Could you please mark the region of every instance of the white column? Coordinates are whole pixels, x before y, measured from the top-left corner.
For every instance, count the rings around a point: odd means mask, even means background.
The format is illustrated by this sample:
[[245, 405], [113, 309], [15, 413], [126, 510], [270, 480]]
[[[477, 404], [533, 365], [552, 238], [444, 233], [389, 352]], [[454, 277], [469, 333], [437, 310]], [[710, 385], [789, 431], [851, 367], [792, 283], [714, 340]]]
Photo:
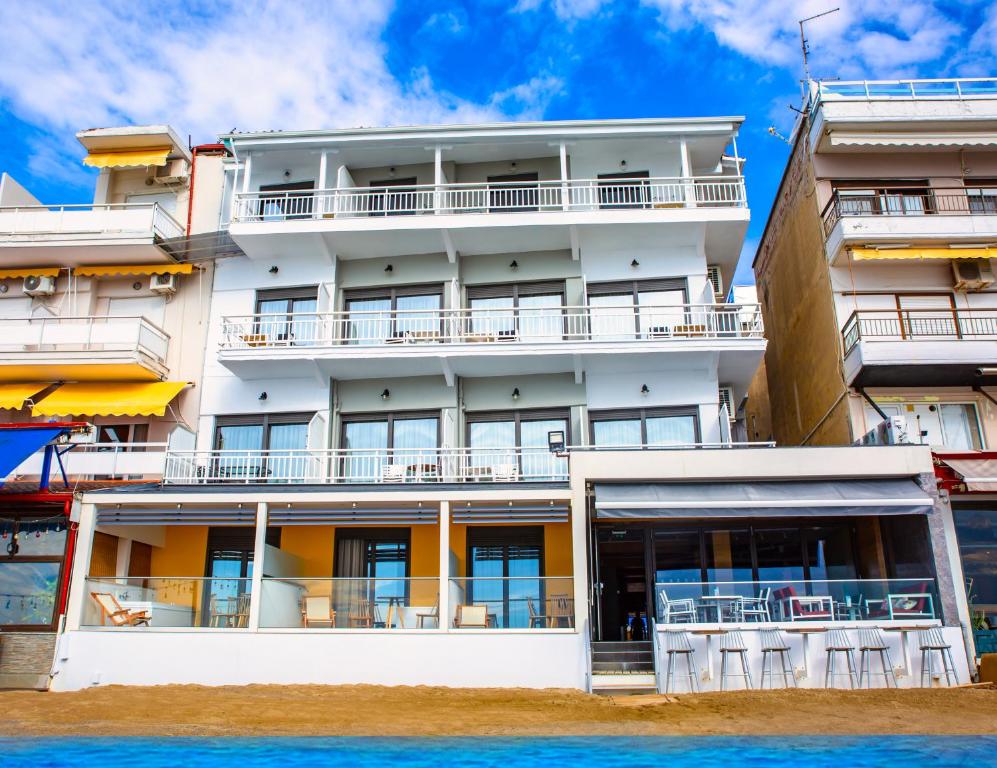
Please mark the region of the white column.
[[694, 185], [689, 180], [692, 175], [687, 143], [686, 138], [680, 139], [680, 150], [681, 174], [684, 180], [687, 180], [684, 186], [684, 197], [686, 207], [694, 207], [696, 206]]
[[584, 477], [570, 471], [570, 466], [573, 459], [569, 454], [569, 475], [571, 479], [571, 506], [570, 513], [572, 552], [572, 565], [574, 600], [576, 630], [580, 632], [592, 632], [589, 624], [590, 616], [588, 600], [588, 588], [587, 515]]
[[567, 211], [570, 207], [570, 188], [568, 183], [569, 173], [567, 151], [566, 143], [562, 141], [559, 145], [560, 168], [562, 183], [562, 208]]
[[127, 578], [130, 560], [132, 542], [129, 538], [119, 537], [117, 545], [115, 576], [119, 578]]
[[316, 218], [322, 218], [323, 214], [327, 212], [327, 197], [324, 192], [328, 187], [327, 177], [328, 171], [328, 150], [323, 150], [320, 155], [320, 160], [318, 178], [319, 196], [314, 207]]
[[259, 502], [257, 506], [254, 553], [254, 565], [251, 586], [250, 606], [248, 623], [249, 629], [255, 631], [259, 629], [262, 579], [264, 568], [268, 507], [267, 502]]
[[451, 607], [449, 603], [449, 582], [450, 522], [450, 501], [441, 501], [439, 512], [439, 526], [440, 530], [439, 543], [439, 594], [438, 625], [440, 630], [448, 632], [451, 625], [450, 617], [451, 613]]
[[442, 161], [442, 147], [436, 146], [434, 153], [434, 214], [441, 214], [443, 205], [443, 192], [442, 187], [444, 180]]
[[242, 193], [245, 194], [250, 191], [250, 182], [252, 162], [252, 152], [247, 152], [245, 156], [242, 184]]
[[77, 630], [81, 626], [85, 604], [90, 598], [86, 583], [91, 556], [96, 517], [96, 507], [92, 504], [81, 504], [80, 509], [80, 517], [78, 524], [66, 614], [66, 630]]

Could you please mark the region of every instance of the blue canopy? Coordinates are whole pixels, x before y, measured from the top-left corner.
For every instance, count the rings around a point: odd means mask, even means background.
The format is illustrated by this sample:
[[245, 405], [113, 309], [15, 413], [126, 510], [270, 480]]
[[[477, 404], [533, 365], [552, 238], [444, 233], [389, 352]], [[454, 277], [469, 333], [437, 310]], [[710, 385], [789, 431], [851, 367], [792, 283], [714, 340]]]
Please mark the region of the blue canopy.
[[40, 425], [36, 427], [16, 427], [0, 429], [0, 482], [30, 456], [48, 444], [57, 437], [67, 431], [65, 427], [55, 427]]

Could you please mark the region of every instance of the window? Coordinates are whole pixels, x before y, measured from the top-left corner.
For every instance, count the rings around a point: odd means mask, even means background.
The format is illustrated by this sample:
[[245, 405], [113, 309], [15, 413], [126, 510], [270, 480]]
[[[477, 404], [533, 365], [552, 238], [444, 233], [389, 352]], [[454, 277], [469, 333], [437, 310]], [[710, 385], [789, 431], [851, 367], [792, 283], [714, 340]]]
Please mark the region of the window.
[[539, 210], [539, 187], [537, 183], [531, 184], [527, 182], [538, 182], [538, 173], [522, 173], [503, 175], [489, 176], [487, 180], [489, 187], [489, 212], [499, 211], [510, 212], [533, 211]]
[[314, 343], [317, 337], [317, 320], [314, 314], [317, 309], [317, 285], [260, 291], [256, 294], [256, 312], [259, 318], [255, 333], [261, 335], [268, 343], [281, 342], [297, 346], [306, 346]]
[[543, 613], [545, 602], [543, 579], [544, 567], [543, 526], [524, 526], [520, 527], [470, 527], [467, 532], [468, 550], [468, 579], [464, 601], [468, 604], [484, 604], [499, 628], [529, 628], [530, 602], [538, 613]]
[[971, 183], [966, 181], [966, 194], [968, 198], [970, 213], [997, 214], [997, 182], [989, 181], [975, 181]]
[[[906, 427], [906, 441], [912, 444], [922, 444], [952, 450], [982, 450], [982, 440], [977, 412], [974, 404], [948, 403], [892, 403], [879, 406], [889, 417], [898, 416], [902, 418]], [[883, 419], [870, 405], [865, 404], [867, 432], [873, 430]]]
[[215, 448], [218, 452], [212, 472], [219, 479], [245, 482], [250, 479], [256, 479], [260, 482], [282, 482], [299, 481], [308, 475], [310, 460], [306, 452], [308, 445], [308, 428], [312, 415], [305, 413], [288, 413], [238, 416], [220, 416], [216, 418], [215, 433]]
[[545, 480], [562, 479], [567, 476], [567, 458], [553, 455], [548, 449], [548, 432], [561, 430], [570, 444], [569, 426], [570, 418], [569, 411], [562, 409], [532, 410], [467, 413], [467, 445], [471, 448], [469, 472], [473, 475], [495, 476], [500, 474], [506, 476], [518, 475], [528, 480]]
[[343, 415], [341, 446], [343, 450], [342, 476], [356, 482], [377, 482], [381, 480], [436, 479], [439, 475], [440, 418], [437, 412], [400, 412], [384, 414], [355, 414]]
[[334, 571], [336, 578], [345, 580], [336, 587], [335, 596], [337, 623], [344, 622], [351, 613], [358, 613], [357, 600], [367, 600], [371, 607], [370, 615], [373, 622], [384, 621], [389, 604], [407, 605], [410, 569], [410, 528], [362, 529], [336, 530], [335, 560]]
[[54, 626], [67, 534], [67, 522], [64, 514], [40, 510], [36, 513], [17, 514], [0, 519], [0, 627], [9, 630], [19, 628], [48, 628]]
[[258, 214], [264, 221], [278, 221], [299, 218], [307, 218], [311, 216], [313, 208], [315, 181], [305, 181], [280, 184], [260, 185], [259, 206]]
[[471, 286], [467, 287], [467, 298], [471, 311], [470, 332], [473, 336], [493, 340], [508, 340], [539, 341], [563, 338], [565, 332], [563, 311], [564, 297], [564, 282], [539, 282], [535, 283]]
[[418, 193], [416, 189], [417, 177], [370, 181], [371, 193], [370, 204], [368, 215], [373, 216], [400, 215], [414, 215], [418, 209]]
[[599, 207], [603, 209], [638, 208], [649, 208], [650, 192], [649, 171], [628, 171], [622, 173], [602, 174], [598, 175], [599, 199]]
[[[202, 626], [221, 626], [219, 617], [248, 617], [248, 599], [251, 589], [255, 544], [255, 527], [211, 527], [208, 531], [207, 556], [205, 574], [209, 580], [204, 591], [204, 601]], [[268, 528], [265, 541], [268, 545], [278, 547], [280, 542], [280, 528]]]
[[933, 212], [933, 199], [926, 180], [913, 180], [911, 181], [879, 182], [834, 182], [834, 193], [838, 203], [840, 215], [920, 215]]
[[673, 408], [627, 409], [590, 412], [591, 439], [593, 445], [601, 447], [627, 447], [692, 445], [700, 442], [698, 419], [698, 409], [694, 406]]
[[997, 628], [997, 505], [992, 502], [978, 502], [968, 505], [963, 503], [953, 507], [954, 519], [962, 565], [967, 584], [967, 590], [971, 609], [974, 613], [981, 613], [989, 619], [991, 628]]
[[587, 291], [591, 315], [591, 334], [594, 339], [650, 339], [671, 337], [681, 326], [688, 325], [684, 305], [688, 302], [687, 282], [684, 277], [656, 280], [595, 283], [589, 285]]
[[442, 285], [418, 285], [393, 288], [378, 288], [344, 291], [344, 302], [348, 316], [346, 336], [349, 344], [381, 344], [388, 340], [431, 341], [439, 340], [442, 333], [442, 318], [439, 311], [442, 305]]

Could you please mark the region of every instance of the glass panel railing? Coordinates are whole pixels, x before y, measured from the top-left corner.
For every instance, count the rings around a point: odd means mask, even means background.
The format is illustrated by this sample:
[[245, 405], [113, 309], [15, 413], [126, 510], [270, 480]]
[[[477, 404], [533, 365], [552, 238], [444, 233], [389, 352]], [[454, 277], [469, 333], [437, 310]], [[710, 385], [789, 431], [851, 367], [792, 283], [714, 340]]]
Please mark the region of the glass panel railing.
[[87, 578], [83, 626], [128, 628], [197, 627], [221, 629], [248, 628], [251, 578], [155, 577]]
[[573, 583], [572, 577], [475, 577], [450, 579], [450, 599], [453, 627], [459, 629], [528, 629], [573, 628], [575, 613]]
[[435, 577], [413, 578], [279, 578], [263, 577], [261, 587], [260, 628], [344, 629], [438, 629], [439, 579]]
[[659, 623], [724, 623], [822, 621], [907, 620], [940, 618], [940, 607], [935, 579], [928, 577], [911, 579], [795, 580], [657, 583], [655, 587], [656, 615]]

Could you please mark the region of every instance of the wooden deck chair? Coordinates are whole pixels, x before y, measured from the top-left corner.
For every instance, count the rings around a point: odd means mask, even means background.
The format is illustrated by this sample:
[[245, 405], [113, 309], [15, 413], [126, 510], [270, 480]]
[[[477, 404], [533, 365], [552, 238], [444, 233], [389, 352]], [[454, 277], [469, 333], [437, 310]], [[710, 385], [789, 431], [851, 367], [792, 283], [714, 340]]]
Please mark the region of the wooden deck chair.
[[572, 597], [561, 595], [555, 595], [550, 598], [550, 604], [549, 624], [551, 628], [564, 626], [569, 628], [573, 626], [574, 617], [573, 612], [574, 601]]
[[335, 611], [332, 607], [330, 596], [305, 596], [302, 600], [302, 618], [304, 627], [333, 627], [335, 623]]
[[543, 628], [548, 622], [550, 618], [546, 615], [537, 613], [533, 599], [530, 597], [527, 598], [527, 604], [529, 615], [529, 628]]
[[361, 596], [351, 603], [348, 615], [348, 627], [361, 627], [372, 628], [374, 623], [374, 618], [370, 600]]
[[91, 596], [100, 608], [101, 614], [101, 624], [105, 625], [109, 621], [112, 626], [118, 627], [148, 625], [151, 617], [147, 611], [136, 611], [122, 608], [115, 597], [109, 593], [91, 592]]
[[458, 628], [488, 628], [488, 621], [487, 606], [483, 605], [458, 605], [455, 617], [455, 626]]
[[439, 624], [439, 595], [438, 593], [433, 608], [428, 613], [420, 612], [416, 612], [417, 628], [421, 629], [425, 628], [425, 621], [428, 619], [435, 622], [438, 628]]

